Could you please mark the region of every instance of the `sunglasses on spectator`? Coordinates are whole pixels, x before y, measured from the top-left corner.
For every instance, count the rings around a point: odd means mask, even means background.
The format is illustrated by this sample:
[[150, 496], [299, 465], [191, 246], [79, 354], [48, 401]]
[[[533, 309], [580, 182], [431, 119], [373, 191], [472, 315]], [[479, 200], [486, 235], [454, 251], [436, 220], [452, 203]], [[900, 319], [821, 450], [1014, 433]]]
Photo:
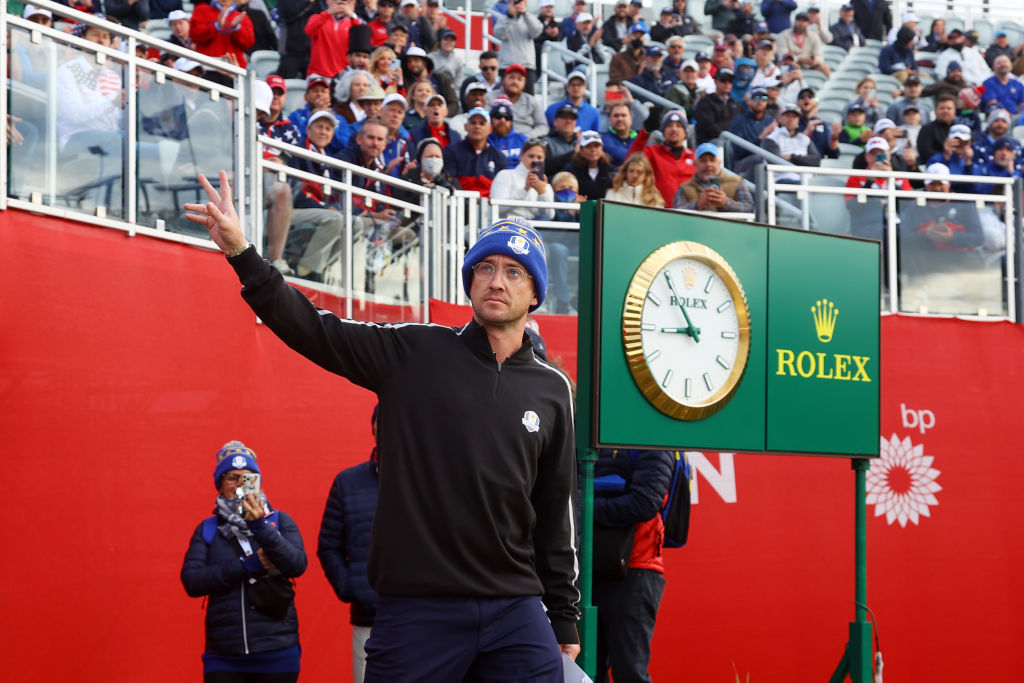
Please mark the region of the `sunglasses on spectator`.
[[753, 101], [767, 101], [769, 96], [765, 95], [757, 95], [751, 97], [752, 102]]
[[497, 71], [498, 67], [496, 66], [482, 66], [480, 67], [481, 71]]
[[512, 117], [507, 116], [503, 115], [491, 115], [491, 119], [492, 121], [505, 120], [511, 121]]

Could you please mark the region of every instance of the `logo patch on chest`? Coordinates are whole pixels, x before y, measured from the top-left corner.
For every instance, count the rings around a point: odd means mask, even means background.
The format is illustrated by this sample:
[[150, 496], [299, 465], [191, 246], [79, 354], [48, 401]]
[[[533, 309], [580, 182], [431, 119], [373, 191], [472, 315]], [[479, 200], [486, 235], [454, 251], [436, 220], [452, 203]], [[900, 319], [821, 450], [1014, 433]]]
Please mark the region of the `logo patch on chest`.
[[540, 424], [539, 416], [533, 411], [528, 410], [523, 414], [522, 423], [528, 432], [537, 432], [539, 429], [539, 422]]

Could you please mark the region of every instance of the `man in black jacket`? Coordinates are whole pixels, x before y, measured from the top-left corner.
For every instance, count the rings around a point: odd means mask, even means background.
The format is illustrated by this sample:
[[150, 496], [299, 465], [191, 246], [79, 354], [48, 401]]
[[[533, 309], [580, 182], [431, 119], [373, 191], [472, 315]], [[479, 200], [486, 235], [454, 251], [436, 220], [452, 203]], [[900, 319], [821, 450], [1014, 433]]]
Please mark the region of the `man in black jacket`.
[[556, 111], [550, 132], [543, 139], [547, 146], [547, 150], [545, 162], [545, 174], [551, 178], [568, 164], [576, 150], [577, 136], [576, 126], [578, 118], [577, 108], [571, 104], [564, 104]]
[[554, 683], [563, 682], [561, 652], [573, 658], [579, 653], [577, 629], [576, 467], [571, 389], [565, 375], [536, 357], [525, 330], [528, 313], [544, 303], [548, 279], [544, 244], [538, 233], [522, 218], [503, 219], [483, 230], [467, 253], [462, 270], [463, 287], [472, 304], [474, 318], [461, 328], [414, 324], [396, 325], [348, 321], [315, 307], [300, 290], [290, 287], [247, 241], [233, 206], [227, 172], [221, 171], [219, 192], [203, 175], [198, 178], [211, 201], [185, 205], [189, 219], [206, 227], [243, 284], [243, 297], [273, 333], [310, 360], [378, 395], [380, 403], [380, 447], [379, 496], [368, 567], [371, 584], [381, 597], [367, 647], [367, 682], [431, 679], [443, 681], [481, 678], [494, 671], [513, 672], [518, 679]]
[[865, 38], [886, 41], [889, 31], [892, 27], [892, 15], [889, 0], [851, 0], [854, 11], [854, 20]]
[[922, 126], [917, 139], [918, 158], [926, 162], [935, 154], [942, 151], [950, 129], [956, 116], [956, 98], [951, 95], [942, 95], [937, 98], [935, 110], [935, 120]]
[[739, 105], [730, 95], [732, 88], [734, 75], [732, 70], [728, 68], [720, 68], [717, 72], [715, 78], [716, 92], [703, 96], [694, 107], [694, 116], [696, 124], [695, 132], [698, 144], [716, 139], [724, 131], [730, 128], [732, 120], [740, 111]]
[[310, 59], [311, 41], [304, 29], [309, 18], [327, 9], [324, 0], [279, 0], [278, 9], [280, 14], [282, 43], [280, 47], [282, 56], [276, 73], [285, 78], [305, 78]]

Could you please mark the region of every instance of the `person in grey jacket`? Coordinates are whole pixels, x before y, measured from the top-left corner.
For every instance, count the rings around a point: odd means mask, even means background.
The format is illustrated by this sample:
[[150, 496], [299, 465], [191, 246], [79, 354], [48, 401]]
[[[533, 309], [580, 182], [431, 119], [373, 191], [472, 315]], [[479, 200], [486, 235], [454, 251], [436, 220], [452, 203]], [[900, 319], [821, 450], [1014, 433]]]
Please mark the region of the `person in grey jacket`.
[[499, 67], [503, 73], [507, 67], [516, 64], [524, 66], [526, 70], [526, 81], [525, 92], [532, 95], [537, 77], [536, 51], [534, 40], [540, 36], [543, 31], [543, 25], [538, 17], [529, 13], [526, 0], [515, 0], [509, 3], [506, 16], [499, 17], [494, 29], [494, 35], [502, 41], [501, 49], [498, 53]]

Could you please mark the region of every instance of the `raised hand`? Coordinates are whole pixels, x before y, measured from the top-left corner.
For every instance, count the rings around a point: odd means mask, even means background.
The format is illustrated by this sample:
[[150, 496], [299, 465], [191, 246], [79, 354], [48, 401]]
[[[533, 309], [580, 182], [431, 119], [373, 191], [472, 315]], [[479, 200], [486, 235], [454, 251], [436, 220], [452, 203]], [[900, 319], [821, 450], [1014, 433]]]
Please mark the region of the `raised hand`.
[[229, 251], [243, 247], [247, 242], [232, 201], [230, 185], [226, 171], [220, 170], [219, 181], [220, 188], [219, 193], [204, 175], [200, 174], [198, 178], [210, 201], [205, 204], [186, 203], [184, 206], [187, 219], [206, 227], [212, 240], [224, 251]]

